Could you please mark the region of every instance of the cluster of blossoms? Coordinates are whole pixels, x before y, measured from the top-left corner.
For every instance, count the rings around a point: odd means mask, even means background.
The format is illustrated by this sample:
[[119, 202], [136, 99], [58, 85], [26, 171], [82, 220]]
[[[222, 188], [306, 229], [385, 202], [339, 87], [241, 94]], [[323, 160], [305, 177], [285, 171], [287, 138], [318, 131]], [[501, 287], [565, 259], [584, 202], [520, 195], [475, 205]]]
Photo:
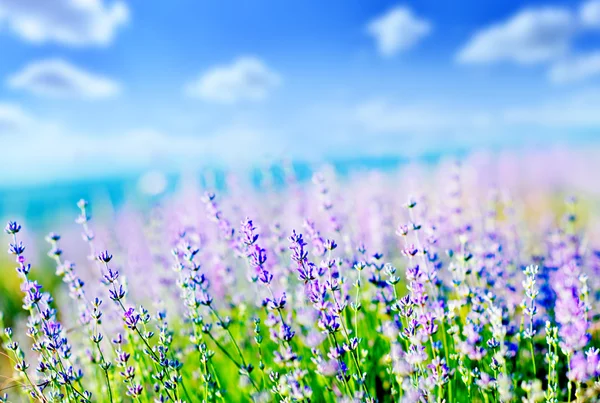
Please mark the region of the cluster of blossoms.
[[[600, 356], [597, 314], [600, 280], [600, 252], [595, 234], [579, 218], [581, 212], [594, 213], [571, 197], [562, 206], [534, 205], [538, 218], [531, 217], [527, 192], [509, 186], [499, 189], [482, 185], [457, 166], [431, 185], [414, 189], [414, 197], [398, 194], [408, 184], [375, 176], [339, 183], [326, 174], [316, 174], [311, 184], [302, 185], [291, 178], [288, 188], [252, 190], [233, 188], [219, 196], [215, 193], [175, 195], [149, 211], [128, 209], [127, 225], [119, 226], [124, 213], [93, 222], [88, 201], [80, 201], [77, 219], [84, 242], [68, 241], [56, 233], [48, 234], [49, 256], [62, 283], [52, 291], [57, 301], [34, 280], [45, 268], [33, 266], [26, 257], [21, 224], [9, 222], [5, 229], [21, 286], [24, 315], [4, 319], [12, 323], [25, 322], [23, 331], [0, 324], [2, 348], [15, 370], [0, 392], [0, 402], [23, 398], [46, 402], [271, 402], [565, 402], [599, 401], [600, 397]], [[551, 189], [534, 190], [547, 199], [556, 197]]]

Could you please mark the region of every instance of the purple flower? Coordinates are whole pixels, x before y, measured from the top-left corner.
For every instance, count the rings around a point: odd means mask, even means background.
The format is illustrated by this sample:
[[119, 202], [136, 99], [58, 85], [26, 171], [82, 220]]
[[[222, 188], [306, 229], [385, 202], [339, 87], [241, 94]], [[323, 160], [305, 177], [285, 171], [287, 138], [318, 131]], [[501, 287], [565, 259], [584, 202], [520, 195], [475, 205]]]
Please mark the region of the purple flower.
[[427, 354], [425, 351], [425, 347], [420, 345], [411, 344], [407, 353], [406, 354], [406, 360], [411, 366], [415, 367], [423, 363], [427, 360]]
[[421, 282], [423, 278], [426, 275], [420, 269], [419, 265], [416, 265], [412, 266], [408, 266], [406, 269], [406, 278], [408, 282], [412, 282], [417, 281]]
[[414, 305], [421, 306], [425, 306], [429, 296], [425, 292], [425, 287], [422, 283], [418, 282], [411, 282], [408, 288], [411, 292], [411, 300]]
[[587, 332], [589, 325], [584, 319], [582, 320], [575, 320], [570, 323], [564, 325], [559, 329], [560, 345], [563, 350], [571, 353], [582, 349], [587, 345], [590, 339], [590, 336]]
[[406, 295], [398, 300], [398, 306], [400, 313], [401, 316], [406, 318], [411, 317], [414, 311], [413, 308], [414, 305], [409, 295]]
[[571, 381], [581, 382], [585, 382], [588, 378], [588, 367], [586, 358], [582, 352], [578, 352], [573, 355], [570, 361], [570, 369], [567, 374], [568, 379]]
[[430, 312], [426, 312], [419, 317], [420, 328], [423, 330], [424, 334], [428, 337], [436, 333], [438, 328], [438, 327], [435, 323], [435, 316]]
[[118, 290], [115, 286], [115, 290], [111, 289], [109, 291], [109, 295], [112, 300], [116, 302], [121, 300], [125, 297], [126, 293], [124, 290], [122, 285], [119, 285]]
[[408, 257], [414, 257], [419, 251], [414, 245], [410, 245], [406, 247], [402, 250], [402, 252], [403, 254]]
[[564, 266], [558, 274], [555, 284], [557, 296], [555, 307], [555, 312], [556, 320], [560, 326], [559, 329], [560, 346], [563, 351], [571, 354], [584, 348], [589, 341], [590, 337], [588, 333], [589, 324], [586, 318], [585, 306], [579, 297], [578, 287], [576, 285], [577, 280], [576, 273], [577, 267], [575, 263]]
[[433, 379], [436, 385], [442, 386], [448, 382], [449, 378], [450, 371], [446, 363], [445, 359], [436, 356], [428, 366], [429, 369], [431, 370]]
[[97, 257], [98, 260], [103, 263], [109, 263], [111, 260], [113, 256], [107, 251], [102, 251]]
[[320, 304], [322, 307], [325, 302], [325, 300], [327, 289], [324, 284], [321, 284], [318, 280], [307, 284], [306, 290], [307, 296], [313, 304]]
[[113, 344], [119, 345], [123, 343], [123, 337], [121, 333], [118, 333], [116, 337], [112, 339]]
[[59, 234], [52, 232], [46, 236], [46, 240], [47, 242], [52, 243], [58, 242], [61, 238]]
[[117, 355], [117, 362], [124, 366], [126, 365], [130, 357], [130, 354], [126, 352], [120, 351]]
[[18, 233], [21, 229], [21, 224], [20, 226], [17, 222], [9, 221], [6, 226], [5, 228], [5, 232], [10, 235], [13, 235]]
[[258, 245], [253, 245], [250, 249], [248, 255], [253, 266], [261, 268], [265, 263], [267, 259], [266, 254], [266, 250], [262, 248]]
[[396, 233], [399, 236], [405, 236], [408, 234], [409, 230], [408, 226], [404, 224], [402, 224], [398, 226]]
[[42, 297], [42, 293], [40, 291], [43, 287], [36, 282], [38, 281], [29, 282], [25, 283], [24, 288], [25, 293], [26, 291], [26, 299], [28, 305], [32, 305], [36, 304], [41, 301]]
[[316, 266], [311, 262], [306, 263], [308, 264], [304, 264], [298, 265], [297, 269], [299, 276], [298, 278], [306, 284], [316, 279]]
[[484, 390], [487, 390], [491, 388], [495, 385], [496, 380], [487, 373], [483, 371], [480, 375], [480, 378], [476, 380], [476, 384], [481, 388]]
[[463, 330], [463, 334], [466, 338], [467, 343], [474, 346], [482, 340], [481, 331], [481, 326], [477, 325], [472, 322], [468, 322], [465, 326]]
[[335, 241], [331, 239], [327, 239], [325, 242], [325, 247], [328, 251], [332, 251], [337, 248], [337, 245]]
[[283, 340], [287, 342], [291, 341], [295, 334], [295, 333], [290, 326], [284, 323], [282, 323], [280, 330], [279, 337]]
[[9, 253], [16, 255], [20, 255], [24, 252], [25, 248], [25, 247], [22, 242], [17, 242], [19, 243], [10, 243], [9, 246]]
[[305, 220], [303, 226], [306, 230], [311, 241], [313, 249], [313, 254], [319, 257], [324, 256], [326, 252], [325, 242], [318, 231], [314, 222], [309, 220]]
[[294, 230], [289, 238], [290, 244], [290, 248], [292, 251], [292, 259], [299, 264], [301, 264], [306, 261], [308, 256], [308, 252], [303, 247], [307, 245], [303, 239], [302, 234], [297, 234]]
[[319, 321], [319, 327], [323, 330], [329, 333], [334, 333], [340, 330], [340, 326], [339, 318], [336, 314], [328, 312], [322, 312]]
[[124, 313], [123, 319], [127, 327], [131, 329], [135, 329], [140, 319], [140, 315], [136, 313], [134, 308], [128, 308]]
[[59, 337], [62, 331], [62, 327], [59, 322], [49, 320], [44, 324], [43, 329], [44, 333], [48, 339], [54, 340], [55, 339]]
[[259, 236], [258, 234], [254, 234], [255, 227], [253, 226], [253, 222], [247, 217], [242, 223], [240, 233], [241, 233], [242, 241], [248, 246], [253, 245], [257, 240]]
[[199, 303], [205, 306], [211, 306], [213, 299], [206, 291], [202, 291], [200, 294]]
[[205, 204], [208, 216], [212, 221], [216, 222], [221, 234], [222, 238], [227, 241], [230, 241], [234, 239], [235, 230], [227, 220], [223, 216], [216, 201], [216, 197], [214, 193], [210, 192], [206, 192], [202, 199]]
[[591, 375], [589, 376], [594, 378], [600, 376], [600, 350], [597, 348], [590, 348], [586, 353], [586, 357], [588, 368], [588, 373]]
[[279, 298], [276, 297], [272, 298], [265, 298], [264, 303], [266, 306], [273, 310], [280, 310], [284, 308], [286, 304], [287, 300], [286, 294], [284, 291]]
[[108, 268], [108, 270], [107, 274], [104, 275], [104, 279], [105, 279], [107, 283], [111, 284], [115, 282], [116, 282], [119, 277], [119, 273], [116, 269], [114, 272], [111, 268]]
[[267, 285], [271, 284], [271, 283], [273, 279], [273, 274], [272, 274], [267, 270], [261, 269], [258, 274], [258, 279], [263, 283]]
[[24, 264], [24, 259], [20, 259], [23, 257], [21, 255], [19, 258], [19, 262], [22, 264], [16, 269], [18, 273], [20, 273], [26, 276], [29, 274], [31, 267], [31, 265], [29, 264]]
[[138, 384], [132, 384], [127, 387], [128, 391], [128, 395], [129, 395], [135, 398], [139, 397], [142, 393], [143, 389], [142, 385]]

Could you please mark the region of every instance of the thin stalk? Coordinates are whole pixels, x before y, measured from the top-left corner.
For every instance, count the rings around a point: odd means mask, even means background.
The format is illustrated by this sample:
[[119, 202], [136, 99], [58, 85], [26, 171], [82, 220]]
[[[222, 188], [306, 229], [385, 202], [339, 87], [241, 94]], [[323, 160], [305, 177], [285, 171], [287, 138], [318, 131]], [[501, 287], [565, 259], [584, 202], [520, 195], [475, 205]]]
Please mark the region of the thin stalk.
[[[568, 383], [568, 403], [571, 403], [572, 383], [570, 379], [569, 378]], [[571, 364], [570, 357], [570, 353], [567, 354], [568, 367], [569, 373], [571, 370]]]
[[530, 341], [530, 348], [532, 359], [532, 363], [533, 373], [534, 377], [535, 377], [537, 373], [535, 356], [534, 349], [533, 338], [531, 338]]
[[217, 311], [210, 305], [209, 306], [209, 307], [211, 311], [222, 325], [223, 328], [225, 329], [229, 336], [241, 360], [244, 367], [247, 367], [246, 362], [241, 351], [241, 350], [236, 341], [228, 326], [226, 326], [224, 322], [221, 318]]

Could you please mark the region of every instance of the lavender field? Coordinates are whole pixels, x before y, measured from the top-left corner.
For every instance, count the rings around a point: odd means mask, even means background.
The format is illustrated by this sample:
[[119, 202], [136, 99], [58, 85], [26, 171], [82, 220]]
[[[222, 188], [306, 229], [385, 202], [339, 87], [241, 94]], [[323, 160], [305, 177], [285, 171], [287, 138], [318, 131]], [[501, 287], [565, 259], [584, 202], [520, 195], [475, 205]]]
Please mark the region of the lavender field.
[[[291, 172], [284, 187], [276, 188], [266, 183], [259, 189], [234, 180], [218, 193], [188, 186], [146, 208], [126, 205], [108, 212], [84, 199], [72, 204], [73, 218], [56, 224], [62, 233], [39, 234], [14, 221], [7, 222], [5, 240], [12, 263], [6, 263], [4, 278], [20, 284], [21, 313], [4, 314], [2, 401], [85, 402], [272, 402], [591, 402], [600, 399], [600, 355], [598, 335], [598, 292], [600, 285], [600, 230], [598, 195], [590, 170], [595, 164], [589, 154], [584, 163], [552, 157], [494, 161], [472, 158], [460, 163], [443, 162], [435, 166], [413, 166], [394, 172], [365, 172], [340, 178], [329, 167], [315, 173], [311, 182], [298, 182]], [[51, 262], [60, 285], [41, 272]], [[552, 162], [572, 162], [569, 175]]]
[[600, 403], [600, 0], [0, 0], [0, 403]]

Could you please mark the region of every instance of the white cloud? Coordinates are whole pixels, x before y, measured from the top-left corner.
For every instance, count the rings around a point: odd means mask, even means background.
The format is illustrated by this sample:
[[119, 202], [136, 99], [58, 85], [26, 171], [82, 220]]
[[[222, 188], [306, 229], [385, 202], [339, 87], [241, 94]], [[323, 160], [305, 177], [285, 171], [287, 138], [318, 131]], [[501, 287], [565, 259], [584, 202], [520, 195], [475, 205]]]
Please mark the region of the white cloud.
[[6, 103], [0, 103], [0, 134], [14, 134], [20, 132], [32, 123], [32, 118], [18, 105]]
[[388, 57], [411, 48], [432, 31], [432, 27], [429, 22], [414, 15], [410, 9], [406, 7], [400, 6], [390, 10], [385, 14], [369, 22], [367, 26], [367, 33], [374, 37], [377, 43], [377, 48], [381, 55]]
[[[13, 122], [0, 132], [0, 145], [11, 152], [5, 153], [3, 161], [7, 166], [22, 164], [18, 173], [0, 170], [0, 182], [25, 181], [32, 183], [58, 179], [68, 179], [150, 171], [171, 172], [178, 170], [193, 170], [207, 166], [224, 165], [232, 169], [243, 168], [283, 157], [317, 161], [331, 157], [365, 156], [369, 153], [383, 155], [414, 155], [431, 151], [513, 144], [536, 143], [551, 144], [552, 139], [565, 139], [569, 136], [600, 129], [600, 90], [596, 89], [541, 101], [495, 107], [474, 107], [460, 103], [436, 104], [377, 99], [357, 105], [345, 104], [328, 110], [324, 102], [313, 113], [300, 113], [282, 121], [279, 127], [265, 127], [259, 122], [242, 121], [203, 131], [201, 135], [149, 129], [120, 132], [93, 133], [75, 132], [64, 126], [52, 127], [43, 116], [32, 115], [13, 105], [0, 105], [0, 122]], [[22, 166], [23, 158], [30, 162]]]
[[375, 133], [421, 133], [470, 128], [485, 128], [489, 123], [489, 118], [486, 114], [473, 111], [466, 112], [459, 110], [446, 108], [436, 105], [409, 105], [395, 104], [382, 99], [368, 101], [358, 106], [355, 111], [357, 120], [365, 130]]
[[590, 53], [558, 62], [551, 67], [549, 73], [549, 77], [552, 82], [560, 84], [575, 82], [583, 80], [600, 74], [600, 51]]
[[580, 18], [583, 25], [587, 27], [596, 28], [600, 27], [600, 0], [592, 0], [583, 4], [580, 9]]
[[279, 74], [270, 69], [263, 61], [255, 57], [240, 57], [230, 64], [212, 68], [187, 85], [185, 90], [188, 95], [219, 103], [225, 103], [230, 104], [242, 101], [257, 101], [264, 100], [274, 88], [281, 84], [281, 79]]
[[0, 0], [0, 26], [6, 24], [8, 28], [25, 40], [34, 43], [54, 42], [73, 46], [96, 45], [106, 45], [112, 42], [118, 28], [126, 23], [129, 17], [129, 9], [123, 1], [116, 1], [109, 5], [105, 5], [103, 0]]
[[358, 105], [354, 111], [354, 119], [366, 133], [384, 136], [402, 134], [413, 140], [435, 135], [448, 136], [464, 135], [474, 137], [490, 135], [510, 136], [514, 130], [535, 128], [534, 132], [539, 134], [549, 130], [558, 129], [562, 131], [592, 127], [600, 130], [600, 90], [593, 89], [569, 94], [542, 102], [483, 109], [476, 109], [459, 105], [399, 104], [384, 100], [372, 100]]
[[562, 130], [593, 127], [600, 130], [600, 115], [597, 110], [600, 110], [600, 89], [592, 89], [565, 96], [536, 105], [524, 105], [519, 107], [507, 108], [502, 113], [499, 121], [505, 124], [512, 125], [525, 125], [534, 126], [539, 128], [550, 129], [560, 128]]
[[[268, 130], [248, 127], [240, 125], [229, 125], [201, 135], [172, 134], [150, 129], [133, 130], [120, 135], [105, 136], [99, 137], [85, 136], [79, 140], [79, 144], [74, 148], [83, 156], [87, 155], [86, 159], [92, 159], [100, 151], [114, 161], [126, 161], [134, 166], [151, 166], [157, 164], [163, 164], [167, 167], [183, 163], [187, 164], [199, 161], [215, 163], [223, 162], [230, 163], [247, 163], [256, 158], [261, 159], [278, 148], [277, 142]], [[119, 143], [119, 147], [114, 146]]]
[[49, 59], [28, 64], [24, 69], [9, 77], [8, 84], [11, 88], [27, 90], [37, 95], [52, 97], [93, 99], [111, 97], [121, 92], [119, 84], [108, 78], [85, 71], [61, 59]]
[[530, 64], [552, 60], [566, 53], [569, 49], [571, 40], [577, 28], [577, 22], [570, 11], [562, 8], [545, 7], [545, 8], [523, 10], [506, 21], [485, 28], [476, 33], [460, 51], [457, 56], [457, 60], [462, 63], [488, 63], [504, 61], [514, 62], [520, 64]]
[[154, 196], [161, 194], [167, 189], [168, 183], [168, 179], [165, 174], [159, 171], [155, 170], [151, 170], [146, 173], [140, 177], [137, 184], [139, 189], [142, 193]]
[[[59, 179], [70, 179], [86, 177], [100, 177], [110, 175], [121, 175], [125, 172], [138, 172], [149, 171], [171, 172], [179, 170], [194, 170], [204, 166], [223, 164], [232, 168], [244, 167], [282, 154], [283, 149], [277, 134], [261, 128], [238, 125], [230, 125], [199, 135], [168, 133], [151, 129], [142, 129], [116, 133], [90, 133], [74, 132], [63, 126], [52, 126], [41, 117], [34, 117], [35, 125], [28, 126], [16, 136], [11, 131], [0, 132], [0, 145], [11, 151], [3, 156], [3, 163], [9, 166], [21, 166], [17, 176], [9, 170], [0, 171], [0, 181], [7, 184], [11, 181], [36, 183]], [[32, 163], [23, 166], [23, 158]]]

